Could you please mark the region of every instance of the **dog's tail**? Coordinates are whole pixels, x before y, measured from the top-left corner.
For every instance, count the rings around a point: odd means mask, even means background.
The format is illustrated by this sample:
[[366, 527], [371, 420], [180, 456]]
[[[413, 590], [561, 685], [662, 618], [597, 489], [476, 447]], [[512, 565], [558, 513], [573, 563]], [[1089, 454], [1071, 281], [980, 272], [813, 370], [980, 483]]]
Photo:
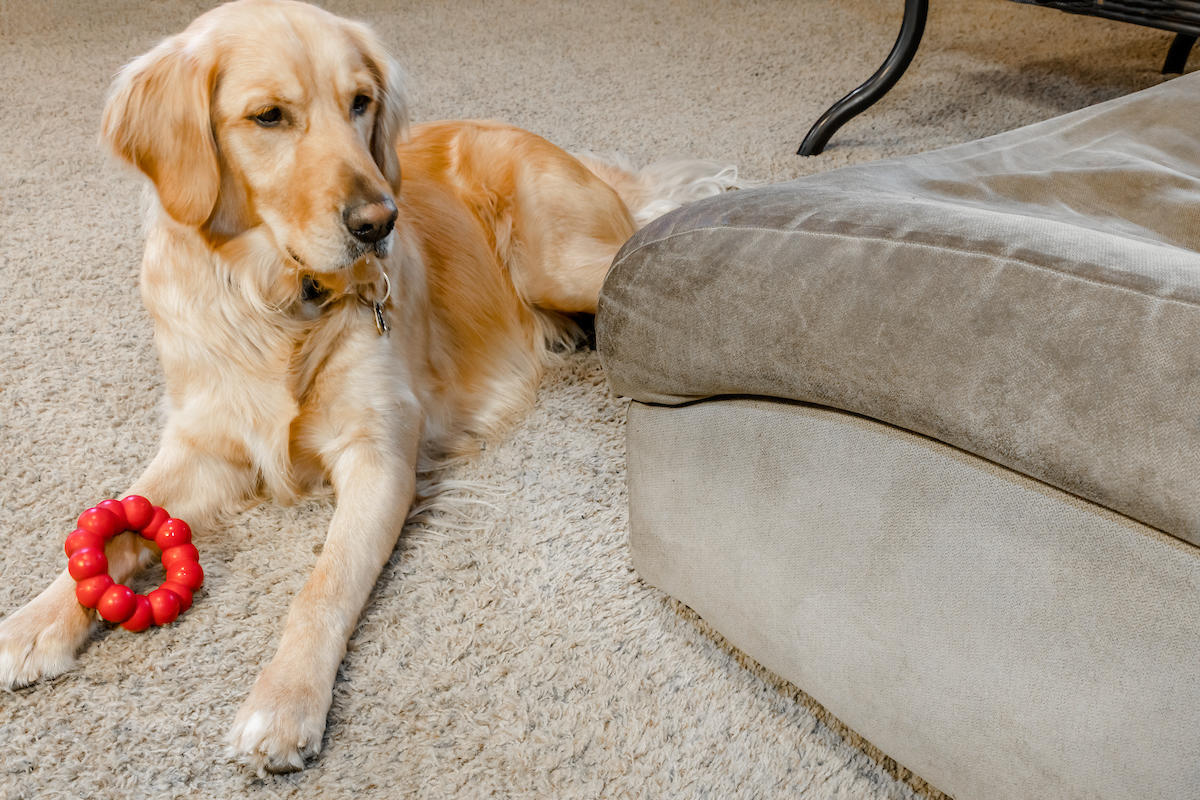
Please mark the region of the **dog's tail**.
[[697, 160], [669, 160], [654, 163], [641, 169], [635, 168], [627, 158], [619, 154], [606, 154], [602, 156], [587, 152], [573, 154], [591, 171], [615, 190], [627, 207], [639, 229], [652, 220], [685, 204], [744, 186], [739, 180], [736, 166], [713, 161]]

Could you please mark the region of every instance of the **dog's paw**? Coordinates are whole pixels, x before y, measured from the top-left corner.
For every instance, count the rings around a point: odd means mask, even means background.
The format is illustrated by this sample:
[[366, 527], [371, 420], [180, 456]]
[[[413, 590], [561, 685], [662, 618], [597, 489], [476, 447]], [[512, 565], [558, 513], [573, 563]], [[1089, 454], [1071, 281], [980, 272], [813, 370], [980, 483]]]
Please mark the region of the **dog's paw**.
[[34, 601], [0, 623], [0, 689], [9, 690], [31, 684], [40, 680], [55, 677], [71, 669], [75, 664], [77, 651], [85, 639], [90, 621], [85, 617], [81, 620], [66, 614], [47, 613], [42, 603]]
[[292, 682], [276, 679], [270, 666], [260, 677], [238, 713], [227, 740], [233, 756], [246, 760], [259, 774], [293, 772], [304, 768], [305, 760], [318, 754], [321, 749], [327, 714], [331, 701], [331, 690], [307, 685], [302, 678]]

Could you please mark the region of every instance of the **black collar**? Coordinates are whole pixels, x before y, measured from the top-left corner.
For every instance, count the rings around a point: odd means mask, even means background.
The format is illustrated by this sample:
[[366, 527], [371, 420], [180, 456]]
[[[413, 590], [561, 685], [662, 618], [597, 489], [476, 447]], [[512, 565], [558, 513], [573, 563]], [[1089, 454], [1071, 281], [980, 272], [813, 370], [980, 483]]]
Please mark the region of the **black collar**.
[[[379, 271], [385, 283], [386, 291], [384, 297], [378, 300], [370, 300], [361, 293], [357, 294], [358, 302], [372, 310], [377, 330], [380, 336], [388, 336], [390, 327], [385, 310], [385, 306], [391, 294], [391, 286], [386, 273], [381, 266]], [[322, 313], [332, 294], [331, 290], [317, 282], [312, 276], [303, 276], [302, 281], [300, 299], [301, 303], [313, 306], [317, 315]], [[312, 319], [311, 312], [306, 312], [306, 316]]]
[[310, 276], [305, 276], [302, 280], [302, 285], [300, 299], [304, 302], [313, 303], [317, 305], [323, 305], [328, 298], [330, 293], [328, 289], [323, 286]]

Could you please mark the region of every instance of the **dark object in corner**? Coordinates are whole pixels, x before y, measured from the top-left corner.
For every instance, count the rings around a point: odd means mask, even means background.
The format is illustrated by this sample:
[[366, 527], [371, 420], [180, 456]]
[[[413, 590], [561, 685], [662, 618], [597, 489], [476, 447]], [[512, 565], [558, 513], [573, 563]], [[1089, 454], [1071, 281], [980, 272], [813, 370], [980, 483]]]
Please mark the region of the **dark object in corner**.
[[819, 154], [824, 148], [829, 139], [839, 128], [853, 117], [869, 108], [893, 87], [911, 63], [923, 35], [928, 9], [928, 0], [906, 0], [902, 25], [897, 39], [885, 61], [871, 77], [828, 109], [811, 128], [799, 148], [798, 154], [807, 156]]
[[[1157, 28], [1177, 33], [1167, 53], [1162, 70], [1162, 74], [1176, 74], [1184, 72], [1188, 57], [1200, 33], [1200, 0], [1013, 0], [1018, 2]], [[910, 64], [921, 41], [928, 9], [928, 0], [905, 0], [904, 17], [899, 36], [883, 65], [866, 81], [829, 108], [810, 129], [797, 152], [806, 156], [816, 155], [823, 151], [829, 139], [841, 126], [876, 102], [894, 86]]]

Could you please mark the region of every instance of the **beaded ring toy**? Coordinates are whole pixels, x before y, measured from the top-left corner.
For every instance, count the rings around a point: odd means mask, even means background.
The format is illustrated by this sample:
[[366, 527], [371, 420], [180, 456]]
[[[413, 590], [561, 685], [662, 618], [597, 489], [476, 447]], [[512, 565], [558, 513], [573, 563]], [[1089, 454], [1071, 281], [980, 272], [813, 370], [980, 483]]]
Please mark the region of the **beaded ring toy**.
[[[77, 528], [66, 539], [64, 549], [68, 558], [68, 571], [76, 582], [76, 598], [85, 608], [96, 609], [103, 618], [133, 632], [140, 632], [154, 625], [166, 625], [192, 605], [193, 592], [201, 586], [204, 576], [198, 561], [198, 551], [191, 543], [191, 530], [185, 521], [169, 517], [166, 511], [138, 495], [130, 495], [121, 500], [108, 499], [84, 511], [77, 520]], [[154, 541], [161, 550], [161, 562], [166, 572], [166, 579], [161, 586], [145, 595], [135, 594], [129, 587], [115, 582], [108, 572], [105, 543], [124, 531], [138, 532], [145, 539]]]

